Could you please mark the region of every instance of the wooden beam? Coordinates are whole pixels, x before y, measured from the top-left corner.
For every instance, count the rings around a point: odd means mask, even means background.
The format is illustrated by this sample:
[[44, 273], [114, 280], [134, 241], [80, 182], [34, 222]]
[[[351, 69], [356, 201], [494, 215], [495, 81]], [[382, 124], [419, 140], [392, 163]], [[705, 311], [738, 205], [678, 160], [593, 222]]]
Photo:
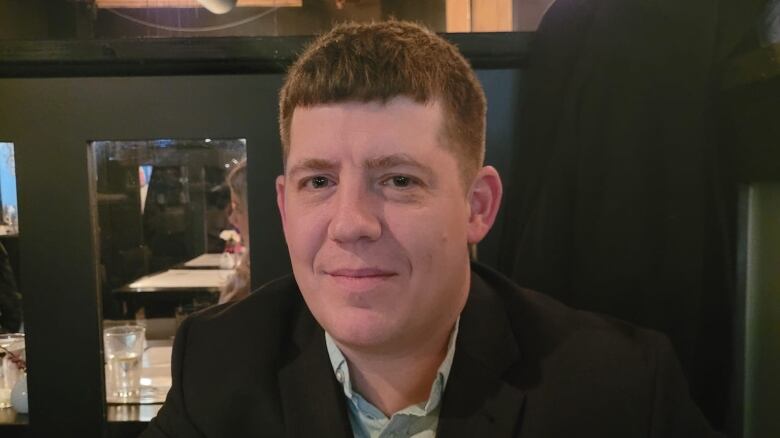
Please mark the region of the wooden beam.
[[471, 0], [446, 0], [446, 31], [450, 33], [461, 32], [471, 32]]
[[[0, 40], [0, 77], [60, 77], [182, 75], [284, 73], [298, 55], [311, 41], [311, 36], [286, 36], [282, 37], [236, 37], [164, 38], [96, 40]], [[531, 33], [502, 32], [498, 33], [451, 33], [443, 37], [456, 45], [475, 69], [504, 69], [525, 68], [527, 61], [528, 47], [532, 37]]]
[[512, 31], [512, 0], [471, 0], [472, 6], [472, 32], [483, 32]]
[[446, 5], [447, 32], [492, 32], [513, 31], [512, 0], [447, 0]]
[[[140, 8], [198, 8], [202, 6], [195, 0], [96, 0], [95, 2], [98, 8], [131, 8], [135, 9]], [[237, 7], [301, 7], [303, 0], [237, 0]]]

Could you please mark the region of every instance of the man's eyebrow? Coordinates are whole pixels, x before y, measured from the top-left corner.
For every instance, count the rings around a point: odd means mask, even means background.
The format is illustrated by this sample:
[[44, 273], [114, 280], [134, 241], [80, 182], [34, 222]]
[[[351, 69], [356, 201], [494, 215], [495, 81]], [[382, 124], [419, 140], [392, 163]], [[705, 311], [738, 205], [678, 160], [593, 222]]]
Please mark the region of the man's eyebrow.
[[368, 159], [364, 161], [364, 167], [370, 170], [378, 170], [387, 169], [400, 166], [408, 166], [417, 168], [430, 175], [434, 175], [433, 168], [418, 161], [406, 154], [392, 154], [390, 155], [382, 156]]
[[338, 166], [335, 162], [327, 160], [314, 158], [310, 158], [299, 161], [288, 170], [288, 175], [291, 176], [303, 171], [328, 171], [336, 169]]

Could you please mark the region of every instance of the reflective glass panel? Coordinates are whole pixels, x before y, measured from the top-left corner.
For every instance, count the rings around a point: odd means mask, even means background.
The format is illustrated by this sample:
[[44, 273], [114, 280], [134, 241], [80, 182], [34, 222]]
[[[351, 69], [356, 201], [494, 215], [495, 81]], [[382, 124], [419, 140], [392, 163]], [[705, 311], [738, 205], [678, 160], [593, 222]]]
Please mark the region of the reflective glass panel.
[[5, 142], [0, 142], [0, 204], [2, 207], [2, 221], [0, 221], [0, 235], [17, 235], [19, 231], [18, 220], [18, 210], [16, 184], [15, 162], [14, 147], [13, 143]]
[[244, 166], [246, 143], [243, 139], [205, 139], [164, 139], [129, 141], [94, 141], [90, 144], [94, 181], [103, 309], [103, 346], [105, 365], [106, 400], [110, 405], [108, 412], [111, 421], [144, 419], [124, 414], [138, 411], [153, 415], [156, 410], [128, 410], [127, 406], [161, 404], [170, 386], [170, 358], [172, 339], [179, 324], [188, 314], [217, 303], [234, 282], [245, 253], [248, 261], [248, 228], [245, 174], [236, 170]]
[[22, 310], [22, 297], [19, 286], [19, 221], [17, 197], [14, 144], [10, 142], [0, 142], [0, 242], [0, 424], [10, 424], [27, 423], [26, 417], [19, 414], [26, 414], [28, 410], [26, 392], [26, 348]]
[[148, 280], [147, 276], [194, 265], [199, 268], [219, 268], [221, 255], [232, 249], [241, 234], [231, 220], [232, 207], [231, 192], [226, 179], [231, 170], [241, 162], [245, 154], [245, 141], [241, 139], [208, 139], [186, 140], [159, 139], [147, 141], [92, 141], [101, 270], [103, 274], [104, 312], [107, 317], [134, 318], [139, 311], [146, 316], [160, 312], [173, 316], [171, 309], [156, 309], [156, 303], [140, 303], [117, 299], [118, 291], [152, 289], [159, 287], [197, 290], [205, 294], [191, 293], [190, 298], [210, 298], [220, 286], [205, 273], [200, 273], [208, 287], [187, 276], [178, 279], [171, 274], [157, 282]]

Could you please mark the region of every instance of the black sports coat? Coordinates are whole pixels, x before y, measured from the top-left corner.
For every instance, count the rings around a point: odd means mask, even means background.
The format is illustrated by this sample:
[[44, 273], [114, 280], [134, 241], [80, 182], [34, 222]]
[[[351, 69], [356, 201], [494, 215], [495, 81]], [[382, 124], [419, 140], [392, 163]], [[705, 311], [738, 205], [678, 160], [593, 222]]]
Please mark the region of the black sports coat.
[[[453, 365], [444, 395], [437, 437], [629, 437], [688, 438], [716, 436], [688, 395], [687, 385], [668, 341], [663, 336], [627, 323], [567, 307], [539, 293], [523, 289], [488, 268], [474, 264], [469, 298], [461, 316]], [[308, 310], [292, 277], [286, 277], [267, 285], [241, 302], [210, 308], [185, 320], [175, 339], [172, 362], [173, 385], [163, 406], [142, 437], [352, 437], [344, 397], [329, 362], [323, 331]]]

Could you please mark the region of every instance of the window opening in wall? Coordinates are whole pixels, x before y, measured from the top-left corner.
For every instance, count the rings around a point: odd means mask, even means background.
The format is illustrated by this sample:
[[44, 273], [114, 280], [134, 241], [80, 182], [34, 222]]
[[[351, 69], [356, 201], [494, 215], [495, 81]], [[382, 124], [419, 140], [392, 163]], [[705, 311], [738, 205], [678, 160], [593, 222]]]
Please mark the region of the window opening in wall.
[[18, 208], [16, 190], [16, 181], [15, 162], [14, 147], [13, 143], [5, 142], [0, 142], [0, 204], [2, 207], [2, 221], [0, 224], [0, 235], [17, 235], [19, 230], [18, 223]]
[[189, 313], [232, 298], [229, 291], [244, 280], [248, 289], [248, 229], [245, 167], [246, 143], [244, 139], [204, 139], [103, 140], [90, 142], [100, 267], [106, 392], [109, 421], [136, 421], [150, 418], [163, 401], [170, 386], [170, 358], [172, 339], [180, 322]]
[[0, 424], [26, 424], [28, 409], [26, 391], [27, 378], [26, 371], [25, 337], [22, 310], [22, 297], [19, 286], [19, 219], [17, 198], [14, 143], [0, 141], [0, 359]]

